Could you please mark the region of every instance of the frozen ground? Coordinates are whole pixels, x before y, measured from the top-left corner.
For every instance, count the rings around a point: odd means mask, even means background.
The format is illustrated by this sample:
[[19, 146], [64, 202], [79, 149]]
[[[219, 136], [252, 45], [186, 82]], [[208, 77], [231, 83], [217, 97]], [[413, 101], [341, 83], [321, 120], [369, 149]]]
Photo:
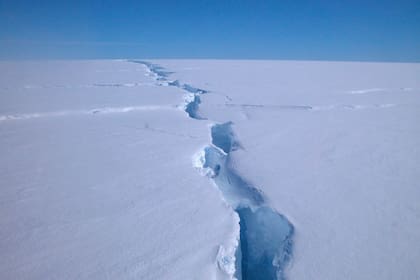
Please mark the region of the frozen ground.
[[1, 62], [0, 70], [0, 279], [219, 279], [420, 279], [420, 187], [418, 181], [420, 170], [420, 64], [267, 61], [163, 60]]

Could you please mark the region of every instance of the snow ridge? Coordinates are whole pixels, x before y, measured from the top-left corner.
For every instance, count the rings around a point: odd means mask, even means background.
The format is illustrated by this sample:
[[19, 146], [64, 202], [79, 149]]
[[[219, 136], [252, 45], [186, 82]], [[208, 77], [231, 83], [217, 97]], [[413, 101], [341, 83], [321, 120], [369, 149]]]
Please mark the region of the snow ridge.
[[[268, 205], [262, 192], [244, 179], [231, 167], [231, 152], [242, 147], [236, 138], [232, 128], [233, 122], [211, 125], [211, 144], [195, 155], [193, 164], [200, 170], [202, 174], [211, 178], [220, 191], [224, 200], [237, 214], [239, 218], [239, 242], [234, 243], [234, 248], [228, 248], [220, 247], [217, 256], [218, 267], [232, 278], [245, 280], [262, 279], [274, 280], [284, 279], [284, 270], [292, 255], [294, 226], [285, 217], [277, 212]], [[201, 102], [200, 95], [209, 92], [186, 84], [181, 84], [178, 80], [170, 81], [167, 77], [172, 73], [159, 66], [148, 62], [140, 61], [130, 61], [145, 65], [159, 86], [174, 86], [187, 92], [185, 100], [184, 110], [192, 119], [204, 119], [197, 113]]]
[[86, 110], [67, 110], [44, 112], [28, 113], [22, 114], [18, 114], [0, 115], [0, 122], [7, 121], [32, 119], [41, 118], [63, 117], [66, 116], [89, 115], [94, 114], [104, 114], [127, 113], [137, 111], [144, 111], [167, 110], [175, 110], [175, 108], [169, 105], [145, 105], [141, 106], [136, 106], [114, 107], [105, 107], [97, 108]]
[[147, 75], [153, 78], [158, 86], [170, 86], [178, 88], [187, 93], [184, 96], [184, 102], [182, 106], [183, 110], [188, 114], [188, 116], [194, 119], [205, 119], [200, 116], [198, 112], [201, 101], [200, 95], [208, 93], [208, 91], [203, 89], [197, 88], [190, 85], [181, 83], [177, 80], [169, 80], [169, 75], [173, 73], [173, 72], [166, 71], [166, 69], [160, 66], [146, 61], [136, 60], [129, 60], [129, 62], [138, 63], [144, 65], [147, 69], [148, 73]]

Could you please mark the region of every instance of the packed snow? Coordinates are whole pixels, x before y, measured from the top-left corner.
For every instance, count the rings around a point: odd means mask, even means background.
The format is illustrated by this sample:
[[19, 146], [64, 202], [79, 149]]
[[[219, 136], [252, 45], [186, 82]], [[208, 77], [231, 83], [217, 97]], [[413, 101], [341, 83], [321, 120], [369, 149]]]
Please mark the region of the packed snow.
[[179, 60], [88, 60], [82, 61], [62, 61], [0, 62], [0, 278], [5, 279], [352, 279], [420, 279], [420, 187], [418, 181], [420, 170], [420, 64], [334, 62]]

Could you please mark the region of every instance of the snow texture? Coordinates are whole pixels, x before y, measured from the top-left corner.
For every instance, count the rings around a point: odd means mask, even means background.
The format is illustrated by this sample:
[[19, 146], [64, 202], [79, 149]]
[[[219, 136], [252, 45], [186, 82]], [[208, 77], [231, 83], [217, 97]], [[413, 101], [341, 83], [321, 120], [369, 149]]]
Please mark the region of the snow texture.
[[176, 79], [192, 81], [198, 87], [205, 87], [213, 93], [201, 97], [200, 114], [220, 124], [232, 121], [242, 147], [229, 155], [229, 165], [241, 176], [261, 190], [271, 206], [286, 216], [294, 224], [293, 259], [283, 272], [289, 279], [416, 279], [420, 277], [417, 261], [420, 257], [420, 219], [418, 176], [420, 172], [420, 129], [418, 122], [420, 115], [420, 64], [400, 63], [312, 62], [296, 61], [213, 61], [209, 60], [181, 61], [154, 61], [173, 71]]
[[[0, 62], [0, 279], [338, 279], [420, 279], [420, 210], [419, 206], [420, 142], [420, 64], [281, 61], [150, 60], [87, 60], [83, 61], [27, 61]], [[191, 156], [199, 173], [191, 168]]]

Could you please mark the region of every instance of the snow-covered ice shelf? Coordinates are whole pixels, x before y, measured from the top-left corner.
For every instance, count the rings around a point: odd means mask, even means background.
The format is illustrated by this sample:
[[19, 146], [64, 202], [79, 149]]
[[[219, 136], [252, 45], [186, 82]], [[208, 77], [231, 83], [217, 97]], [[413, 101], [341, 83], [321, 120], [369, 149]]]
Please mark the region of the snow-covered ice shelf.
[[[420, 210], [419, 206], [420, 142], [420, 64], [270, 61], [159, 60], [0, 62], [0, 279], [369, 279], [416, 279], [420, 277]], [[199, 171], [191, 167], [191, 158]]]

